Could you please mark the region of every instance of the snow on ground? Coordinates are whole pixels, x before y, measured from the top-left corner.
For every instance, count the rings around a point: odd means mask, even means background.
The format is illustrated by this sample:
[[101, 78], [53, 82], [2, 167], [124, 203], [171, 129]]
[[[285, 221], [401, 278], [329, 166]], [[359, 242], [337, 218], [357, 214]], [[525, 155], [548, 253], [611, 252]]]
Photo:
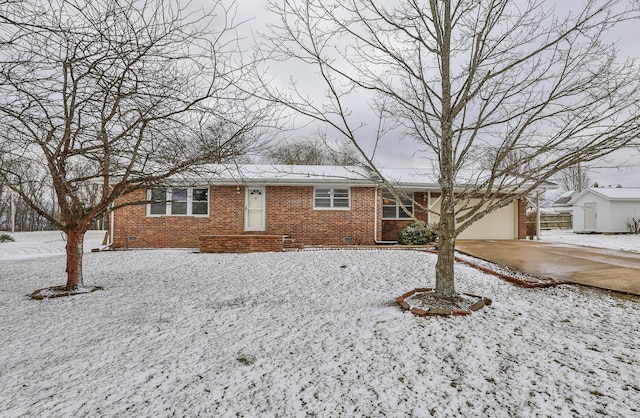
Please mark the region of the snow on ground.
[[541, 241], [562, 243], [620, 250], [640, 252], [640, 235], [626, 234], [615, 235], [593, 234], [577, 234], [569, 230], [543, 230], [541, 233]]
[[[0, 233], [10, 235], [16, 242], [10, 242], [0, 243], [0, 261], [39, 258], [43, 257], [64, 255], [66, 242], [64, 234], [59, 231], [39, 231], [35, 232], [2, 232]], [[84, 251], [89, 252], [93, 248], [100, 248], [105, 235], [105, 231], [92, 231], [85, 233]]]
[[[640, 412], [640, 311], [638, 299], [575, 286], [540, 289], [523, 289], [464, 265], [457, 265], [457, 290], [475, 292], [494, 299], [493, 305], [466, 317], [421, 319], [399, 309], [393, 298], [417, 286], [433, 286], [435, 255], [414, 251], [372, 250], [327, 250], [275, 253], [235, 254], [199, 254], [184, 250], [140, 250], [85, 254], [85, 282], [105, 286], [105, 290], [73, 297], [36, 301], [26, 298], [35, 289], [63, 283], [64, 256], [36, 259], [0, 260], [0, 407], [3, 417], [36, 416], [59, 417], [80, 416], [343, 417], [378, 416], [399, 417], [460, 416], [529, 417], [638, 416]], [[0, 254], [8, 247], [0, 243]]]

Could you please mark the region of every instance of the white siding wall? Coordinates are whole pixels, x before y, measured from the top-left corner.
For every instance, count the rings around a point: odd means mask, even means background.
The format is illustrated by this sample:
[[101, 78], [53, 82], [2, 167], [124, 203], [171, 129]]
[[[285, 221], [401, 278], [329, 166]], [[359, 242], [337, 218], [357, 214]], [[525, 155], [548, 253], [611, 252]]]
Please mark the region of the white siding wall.
[[627, 232], [626, 221], [632, 217], [640, 217], [640, 200], [636, 201], [613, 201], [611, 205], [611, 222], [609, 231], [603, 231], [606, 232]]
[[611, 225], [611, 201], [604, 199], [600, 199], [603, 203], [598, 202], [597, 211], [597, 232], [605, 232], [610, 231]]
[[584, 212], [583, 208], [579, 202], [576, 202], [572, 208], [572, 230], [575, 232], [581, 232], [584, 228]]

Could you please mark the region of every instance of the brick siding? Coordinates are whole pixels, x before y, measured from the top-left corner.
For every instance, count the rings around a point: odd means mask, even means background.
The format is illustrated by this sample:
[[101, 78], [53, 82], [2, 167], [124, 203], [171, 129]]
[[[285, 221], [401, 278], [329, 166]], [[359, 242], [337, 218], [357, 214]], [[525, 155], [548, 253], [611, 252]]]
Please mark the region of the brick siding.
[[239, 253], [260, 252], [279, 251], [283, 250], [284, 246], [283, 236], [279, 235], [264, 235], [248, 234], [246, 235], [201, 235], [199, 238], [199, 251], [205, 253]]
[[[242, 186], [238, 191], [235, 186], [210, 186], [209, 191], [209, 217], [187, 216], [146, 216], [146, 205], [134, 205], [121, 208], [115, 212], [113, 248], [198, 248], [200, 244], [199, 237], [210, 235], [266, 235], [281, 236], [286, 235], [295, 240], [295, 245], [374, 245], [374, 205], [375, 187], [351, 187], [351, 208], [347, 210], [313, 210], [313, 186], [266, 186], [266, 219], [264, 231], [244, 231], [245, 190]], [[382, 193], [378, 190], [377, 240], [395, 241], [401, 228], [412, 222], [411, 220], [382, 220]], [[524, 200], [518, 200], [518, 239], [526, 238], [526, 205]], [[141, 190], [122, 197], [117, 203], [132, 202], [145, 200], [146, 191]], [[415, 206], [415, 214], [418, 219], [429, 222], [428, 212]], [[416, 193], [415, 198], [424, 205], [422, 193]], [[438, 195], [432, 193], [432, 199]], [[263, 245], [257, 240], [256, 245]], [[246, 240], [240, 239], [246, 245]]]
[[[382, 241], [397, 241], [398, 235], [401, 229], [415, 221], [408, 219], [384, 219], [382, 222]], [[420, 208], [416, 205], [414, 205], [414, 214], [417, 219], [421, 221], [428, 222], [429, 218], [427, 210]], [[414, 198], [416, 202], [426, 208], [427, 204], [427, 193], [414, 193]]]
[[[313, 186], [266, 186], [266, 216], [265, 231], [244, 231], [244, 219], [245, 191], [243, 186], [238, 192], [235, 186], [211, 186], [209, 190], [209, 217], [185, 216], [146, 216], [146, 205], [136, 205], [120, 208], [115, 213], [113, 248], [153, 248], [157, 247], [190, 248], [199, 248], [199, 237], [205, 235], [241, 235], [246, 234], [287, 235], [296, 240], [296, 244], [305, 245], [367, 245], [374, 244], [374, 205], [375, 187], [351, 187], [351, 208], [347, 210], [313, 210]], [[145, 191], [141, 190], [122, 197], [117, 203], [141, 201], [145, 199]], [[378, 193], [378, 239], [381, 239], [381, 193]]]
[[526, 203], [525, 199], [520, 198], [517, 202], [517, 206], [518, 212], [517, 216], [518, 222], [518, 239], [526, 239], [527, 235], [526, 226], [527, 226], [526, 211]]

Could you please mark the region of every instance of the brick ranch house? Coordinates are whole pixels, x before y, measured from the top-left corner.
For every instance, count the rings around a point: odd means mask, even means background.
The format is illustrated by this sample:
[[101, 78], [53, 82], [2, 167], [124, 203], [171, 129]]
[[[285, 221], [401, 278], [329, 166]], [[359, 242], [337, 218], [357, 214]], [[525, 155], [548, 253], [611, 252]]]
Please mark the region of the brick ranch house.
[[[431, 171], [416, 169], [384, 169], [384, 176], [408, 197], [402, 200], [409, 215], [366, 169], [357, 167], [313, 166], [240, 165], [233, 167], [216, 166], [216, 174], [206, 178], [176, 179], [166, 186], [137, 191], [124, 196], [117, 202], [154, 201], [148, 204], [126, 206], [113, 211], [111, 226], [112, 248], [198, 248], [206, 252], [229, 252], [277, 250], [292, 244], [307, 246], [370, 245], [395, 242], [400, 229], [412, 222], [411, 213], [418, 219], [431, 223], [437, 222], [438, 216], [419, 207], [414, 202], [437, 213], [439, 208], [439, 187]], [[521, 239], [526, 237], [524, 201], [520, 200], [489, 214], [466, 229], [461, 235], [461, 239]]]

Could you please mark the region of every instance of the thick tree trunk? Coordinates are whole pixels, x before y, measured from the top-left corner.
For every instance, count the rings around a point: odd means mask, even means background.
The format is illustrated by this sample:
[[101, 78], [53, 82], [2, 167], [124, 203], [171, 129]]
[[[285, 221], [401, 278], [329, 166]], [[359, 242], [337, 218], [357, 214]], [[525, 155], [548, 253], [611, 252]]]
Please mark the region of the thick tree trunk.
[[83, 254], [83, 246], [85, 230], [81, 229], [72, 229], [64, 231], [67, 235], [66, 254], [67, 260], [66, 264], [67, 278], [66, 290], [73, 290], [83, 286], [82, 260]]
[[438, 259], [436, 265], [436, 280], [435, 295], [440, 298], [452, 299], [456, 297], [454, 269], [455, 245], [455, 215], [453, 194], [451, 190], [443, 188], [443, 192], [439, 225]]
[[[455, 172], [453, 138], [454, 137], [453, 128], [454, 113], [451, 92], [451, 79], [450, 68], [452, 32], [451, 1], [443, 1], [443, 14], [441, 31], [439, 35], [438, 43], [441, 50], [441, 57], [442, 115], [440, 121], [442, 132], [439, 154], [439, 163], [440, 173], [439, 182], [442, 192], [439, 228], [439, 250], [436, 268], [436, 284], [435, 293], [436, 297], [449, 299], [456, 298], [454, 281], [455, 227], [455, 198], [454, 194]], [[436, 10], [436, 2], [432, 1], [432, 8]]]

